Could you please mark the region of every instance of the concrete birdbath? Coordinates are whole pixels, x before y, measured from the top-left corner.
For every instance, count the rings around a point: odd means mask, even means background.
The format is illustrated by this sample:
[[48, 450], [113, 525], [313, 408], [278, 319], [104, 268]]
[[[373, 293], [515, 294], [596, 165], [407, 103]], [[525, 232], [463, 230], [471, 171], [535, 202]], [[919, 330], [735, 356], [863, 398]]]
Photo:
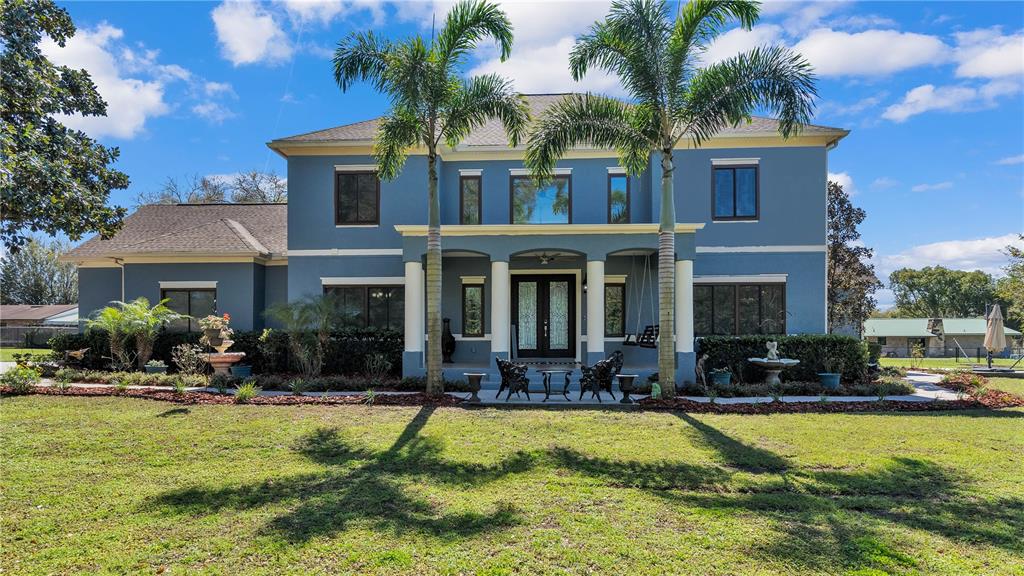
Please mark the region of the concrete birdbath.
[[215, 346], [217, 353], [207, 353], [200, 356], [214, 368], [214, 374], [221, 374], [228, 375], [230, 372], [229, 367], [243, 359], [247, 355], [243, 352], [225, 352], [233, 344], [233, 340], [223, 340], [220, 345]]
[[764, 358], [748, 358], [748, 361], [765, 369], [766, 373], [765, 384], [772, 386], [776, 386], [782, 384], [778, 374], [784, 369], [799, 364], [800, 360], [785, 358], [780, 358], [777, 351], [778, 343], [773, 341], [767, 343], [767, 356]]

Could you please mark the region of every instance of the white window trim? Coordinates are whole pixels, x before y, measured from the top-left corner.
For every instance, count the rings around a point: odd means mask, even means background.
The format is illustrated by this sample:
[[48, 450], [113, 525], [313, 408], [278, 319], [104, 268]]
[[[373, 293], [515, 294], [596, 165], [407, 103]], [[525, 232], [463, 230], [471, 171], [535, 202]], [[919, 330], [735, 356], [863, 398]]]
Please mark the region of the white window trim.
[[295, 249], [287, 251], [287, 256], [291, 257], [298, 256], [395, 256], [401, 256], [403, 252], [402, 248], [394, 249], [374, 249], [321, 249], [299, 250]]
[[[523, 168], [510, 168], [509, 170], [510, 176], [529, 176], [533, 174], [529, 169]], [[556, 168], [551, 171], [551, 175], [571, 175], [572, 171], [572, 168]]]
[[379, 166], [376, 164], [354, 164], [350, 165], [335, 165], [334, 168], [335, 172], [366, 172], [370, 171], [375, 172], [379, 171]]
[[604, 282], [607, 286], [607, 284], [625, 284], [628, 275], [604, 275]]
[[613, 175], [627, 175], [627, 172], [625, 168], [620, 166], [614, 167], [607, 167], [608, 174]]
[[404, 276], [396, 276], [392, 277], [320, 277], [322, 286], [368, 286], [387, 285], [404, 286], [405, 282]]
[[717, 224], [744, 224], [757, 223], [761, 221], [758, 219], [734, 219], [728, 220], [712, 219], [712, 223]]
[[759, 165], [760, 158], [720, 158], [716, 159], [714, 157], [711, 161], [713, 166], [725, 166], [748, 165]]
[[725, 283], [752, 283], [756, 284], [763, 283], [787, 283], [788, 274], [766, 274], [744, 275], [707, 275], [695, 276], [693, 280], [694, 284]]
[[159, 287], [162, 289], [216, 289], [217, 285], [217, 281], [159, 281]]
[[483, 170], [478, 168], [473, 169], [459, 169], [459, 176], [481, 176]]
[[485, 276], [462, 276], [460, 277], [462, 285], [481, 285], [485, 284]]

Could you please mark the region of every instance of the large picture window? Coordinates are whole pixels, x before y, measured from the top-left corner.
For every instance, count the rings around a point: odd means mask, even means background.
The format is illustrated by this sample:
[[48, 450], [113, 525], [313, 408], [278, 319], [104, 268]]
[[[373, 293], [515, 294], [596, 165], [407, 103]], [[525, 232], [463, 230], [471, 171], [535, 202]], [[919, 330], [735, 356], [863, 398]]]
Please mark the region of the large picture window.
[[484, 285], [480, 284], [464, 284], [462, 287], [462, 336], [481, 337], [484, 335]]
[[694, 328], [696, 336], [722, 335], [785, 334], [785, 284], [775, 284], [698, 284], [694, 286]]
[[467, 225], [476, 225], [481, 224], [482, 220], [481, 185], [481, 176], [460, 176], [460, 224]]
[[187, 332], [199, 331], [199, 319], [216, 313], [216, 289], [167, 289], [161, 290], [161, 300], [167, 299], [166, 306], [174, 312], [190, 317], [177, 320], [167, 324], [167, 330], [177, 332]]
[[608, 223], [613, 224], [622, 224], [629, 223], [630, 219], [630, 199], [629, 180], [627, 175], [623, 174], [609, 174], [608, 181]]
[[349, 327], [369, 327], [401, 330], [404, 325], [404, 288], [399, 286], [325, 286], [324, 293], [336, 296], [342, 325]]
[[605, 336], [614, 337], [620, 337], [625, 335], [625, 326], [626, 322], [625, 317], [626, 304], [625, 297], [625, 284], [605, 284]]
[[756, 220], [759, 215], [758, 165], [750, 166], [717, 166], [713, 168], [713, 220]]
[[554, 176], [552, 180], [540, 185], [531, 176], [511, 176], [511, 224], [564, 224], [571, 223], [571, 184], [569, 176]]
[[335, 225], [370, 225], [379, 224], [379, 181], [377, 173], [372, 171], [356, 172], [344, 172], [340, 171], [335, 173]]

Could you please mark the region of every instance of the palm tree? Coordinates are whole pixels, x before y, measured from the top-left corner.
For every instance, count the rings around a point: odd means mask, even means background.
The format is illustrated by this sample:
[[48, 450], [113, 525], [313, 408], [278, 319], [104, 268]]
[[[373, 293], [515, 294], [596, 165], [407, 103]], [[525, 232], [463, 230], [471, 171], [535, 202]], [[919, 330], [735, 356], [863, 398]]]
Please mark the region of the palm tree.
[[511, 145], [518, 145], [529, 119], [526, 103], [513, 89], [511, 83], [497, 75], [486, 75], [464, 80], [457, 75], [467, 56], [483, 38], [492, 37], [498, 44], [502, 61], [510, 55], [513, 31], [508, 18], [496, 5], [482, 0], [463, 0], [451, 9], [440, 32], [427, 43], [419, 35], [394, 44], [371, 32], [351, 34], [338, 45], [333, 60], [336, 81], [344, 92], [356, 81], [368, 81], [391, 98], [391, 109], [380, 123], [374, 147], [380, 177], [388, 181], [398, 176], [411, 149], [425, 149], [428, 162], [428, 223], [426, 269], [427, 329], [427, 392], [434, 395], [443, 393], [442, 363], [440, 201], [438, 197], [436, 163], [439, 147], [443, 142], [452, 148], [466, 137], [472, 129], [495, 117], [503, 123]]
[[681, 6], [673, 19], [665, 0], [617, 0], [605, 21], [595, 23], [586, 34], [578, 39], [569, 59], [572, 78], [580, 81], [592, 67], [617, 75], [632, 99], [632, 103], [597, 95], [570, 95], [548, 109], [529, 138], [525, 162], [539, 179], [549, 176], [558, 159], [573, 146], [586, 144], [616, 150], [621, 164], [635, 177], [648, 168], [652, 153], [660, 152], [661, 202], [658, 248], [659, 362], [662, 390], [667, 397], [675, 394], [675, 358], [673, 342], [675, 215], [673, 183], [673, 149], [682, 138], [688, 138], [696, 148], [724, 128], [748, 119], [759, 106], [778, 115], [780, 133], [787, 138], [810, 120], [816, 93], [811, 67], [801, 56], [781, 46], [760, 47], [714, 64], [700, 67], [700, 56], [733, 19], [749, 30], [758, 18], [759, 3], [746, 0], [693, 0]]
[[303, 376], [309, 378], [317, 377], [321, 374], [325, 356], [329, 348], [331, 333], [343, 320], [339, 299], [334, 294], [328, 293], [321, 295], [310, 295], [294, 301], [279, 303], [267, 309], [266, 316], [275, 320], [283, 326], [288, 336], [289, 346]]
[[141, 297], [130, 302], [116, 301], [96, 313], [93, 318], [87, 320], [87, 328], [107, 331], [113, 367], [117, 370], [129, 370], [133, 362], [127, 346], [129, 339], [135, 339], [135, 361], [140, 370], [152, 356], [154, 344], [159, 331], [168, 323], [183, 317], [166, 306], [166, 298], [151, 307], [148, 299]]

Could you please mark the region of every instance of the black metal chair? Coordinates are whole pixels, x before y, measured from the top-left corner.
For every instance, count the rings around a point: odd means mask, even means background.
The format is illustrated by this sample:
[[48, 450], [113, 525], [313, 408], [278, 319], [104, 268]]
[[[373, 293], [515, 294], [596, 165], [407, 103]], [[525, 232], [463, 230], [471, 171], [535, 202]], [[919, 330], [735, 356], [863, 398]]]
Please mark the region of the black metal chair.
[[503, 359], [495, 358], [501, 379], [500, 386], [496, 398], [507, 388], [508, 392], [506, 399], [507, 402], [514, 392], [518, 397], [520, 392], [525, 393], [528, 400], [530, 399], [529, 392], [529, 381], [526, 376], [528, 369], [528, 365], [514, 363]]
[[582, 399], [587, 390], [601, 402], [600, 391], [607, 391], [614, 401], [613, 382], [616, 374], [621, 371], [624, 357], [622, 351], [615, 351], [605, 359], [597, 362], [593, 367], [581, 366], [582, 374], [580, 380], [581, 392], [578, 399]]

